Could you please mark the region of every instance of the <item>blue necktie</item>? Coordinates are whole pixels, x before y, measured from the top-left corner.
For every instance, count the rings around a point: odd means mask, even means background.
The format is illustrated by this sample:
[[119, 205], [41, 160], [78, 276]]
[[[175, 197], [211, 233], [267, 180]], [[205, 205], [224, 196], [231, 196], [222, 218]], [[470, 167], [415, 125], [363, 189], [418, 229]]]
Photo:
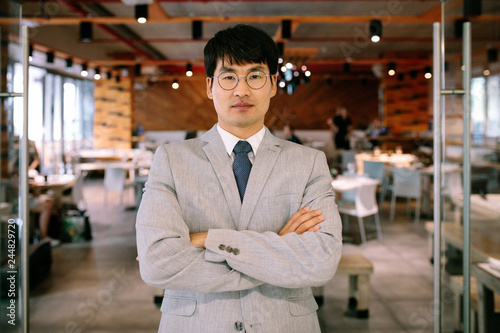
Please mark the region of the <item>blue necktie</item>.
[[246, 141], [239, 141], [235, 146], [233, 150], [235, 154], [233, 165], [233, 169], [241, 201], [242, 201], [245, 193], [246, 187], [252, 166], [252, 165], [248, 157], [248, 154], [252, 149], [251, 145]]

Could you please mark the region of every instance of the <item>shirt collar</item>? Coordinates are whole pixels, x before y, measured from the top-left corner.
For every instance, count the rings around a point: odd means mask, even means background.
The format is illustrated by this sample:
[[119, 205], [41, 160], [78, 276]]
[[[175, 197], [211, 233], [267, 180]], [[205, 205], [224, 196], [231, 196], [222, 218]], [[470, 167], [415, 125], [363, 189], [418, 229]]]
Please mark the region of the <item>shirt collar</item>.
[[[238, 141], [243, 140], [230, 133], [223, 129], [217, 124], [217, 130], [221, 137], [228, 155], [232, 156], [233, 150]], [[252, 150], [255, 156], [256, 154], [265, 134], [265, 127], [263, 126], [261, 130], [246, 140], [252, 147]]]

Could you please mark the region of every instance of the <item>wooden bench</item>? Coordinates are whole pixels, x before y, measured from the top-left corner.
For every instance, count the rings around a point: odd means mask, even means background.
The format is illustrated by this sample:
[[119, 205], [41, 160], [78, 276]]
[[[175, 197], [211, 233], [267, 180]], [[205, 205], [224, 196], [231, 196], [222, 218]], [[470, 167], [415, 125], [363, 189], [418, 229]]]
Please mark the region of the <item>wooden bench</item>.
[[[359, 253], [353, 253], [351, 254], [342, 254], [336, 274], [339, 275], [349, 275], [349, 290], [348, 309], [345, 315], [353, 316], [360, 318], [369, 318], [369, 309], [370, 293], [369, 282], [370, 276], [373, 272], [373, 265], [371, 261]], [[313, 293], [316, 298], [321, 300], [323, 296], [323, 287], [313, 287]]]

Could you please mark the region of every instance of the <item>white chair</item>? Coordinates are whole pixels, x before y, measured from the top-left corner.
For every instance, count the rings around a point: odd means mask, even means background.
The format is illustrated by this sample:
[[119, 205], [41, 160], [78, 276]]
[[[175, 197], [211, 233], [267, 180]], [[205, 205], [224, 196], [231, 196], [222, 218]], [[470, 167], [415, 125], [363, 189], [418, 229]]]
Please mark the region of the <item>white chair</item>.
[[[338, 209], [340, 213], [349, 216], [354, 216], [358, 217], [359, 229], [362, 243], [366, 243], [366, 236], [363, 218], [373, 215], [374, 216], [377, 232], [377, 237], [379, 241], [382, 241], [382, 234], [379, 215], [379, 211], [376, 198], [376, 191], [379, 181], [367, 178], [364, 181], [365, 183], [355, 190], [342, 193], [342, 199], [338, 203]], [[355, 193], [354, 201], [351, 201], [350, 195], [346, 196], [344, 195], [348, 193]]]
[[373, 179], [379, 180], [381, 184], [381, 187], [379, 199], [379, 205], [381, 205], [385, 199], [388, 190], [390, 190], [390, 177], [386, 174], [385, 169], [384, 163], [379, 161], [369, 161], [363, 160], [363, 172], [369, 177]]
[[68, 203], [80, 210], [87, 210], [87, 204], [86, 204], [83, 192], [84, 180], [84, 174], [79, 174], [81, 175], [78, 175], [73, 186], [71, 190], [71, 194], [67, 196], [63, 196], [61, 200], [62, 203]]
[[120, 192], [120, 205], [123, 205], [123, 199], [124, 191], [128, 188], [134, 189], [135, 185], [134, 181], [130, 179], [127, 179], [127, 170], [122, 168], [110, 167], [105, 168], [104, 183], [104, 195], [105, 193], [104, 201], [104, 205], [107, 206], [107, 199], [108, 191], [116, 191]]
[[393, 178], [391, 204], [390, 221], [394, 221], [396, 197], [407, 197], [407, 211], [410, 212], [411, 199], [416, 199], [415, 218], [415, 223], [419, 223], [421, 200], [421, 177], [419, 169], [399, 168], [396, 167], [392, 169]]
[[341, 153], [341, 166], [343, 171], [347, 171], [349, 163], [353, 163], [352, 164], [356, 169], [356, 157], [355, 159], [356, 152], [348, 150], [342, 150]]

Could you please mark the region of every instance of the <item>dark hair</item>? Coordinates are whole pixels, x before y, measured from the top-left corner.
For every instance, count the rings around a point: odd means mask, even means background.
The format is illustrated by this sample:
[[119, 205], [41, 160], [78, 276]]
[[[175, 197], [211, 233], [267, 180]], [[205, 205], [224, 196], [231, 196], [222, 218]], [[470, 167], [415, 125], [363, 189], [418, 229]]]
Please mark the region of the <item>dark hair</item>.
[[234, 63], [240, 65], [251, 63], [267, 64], [271, 75], [276, 74], [278, 67], [279, 50], [276, 44], [268, 34], [261, 29], [248, 25], [238, 24], [238, 25], [219, 31], [215, 35], [206, 45], [204, 49], [205, 68], [207, 77], [212, 77], [216, 68], [218, 60], [227, 61], [231, 64]]

